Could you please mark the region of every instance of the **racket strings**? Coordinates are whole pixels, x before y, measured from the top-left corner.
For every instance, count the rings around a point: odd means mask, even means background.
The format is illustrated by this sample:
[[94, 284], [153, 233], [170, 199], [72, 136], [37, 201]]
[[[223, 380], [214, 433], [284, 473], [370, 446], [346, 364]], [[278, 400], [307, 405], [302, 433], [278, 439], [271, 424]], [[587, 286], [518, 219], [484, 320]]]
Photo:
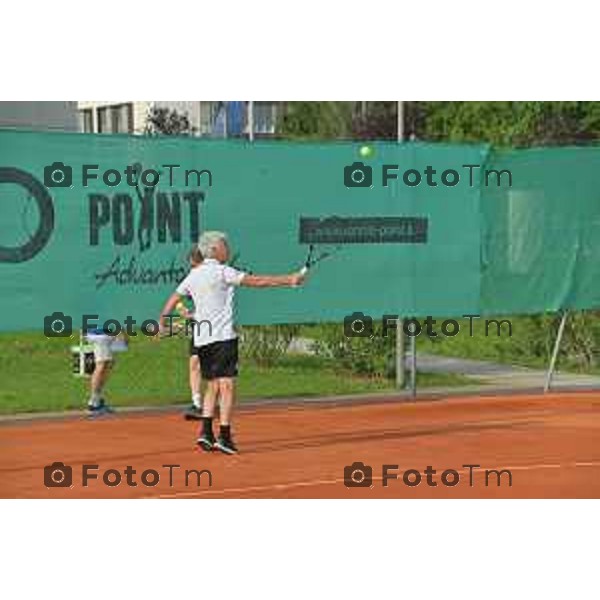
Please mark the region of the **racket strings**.
[[337, 247], [332, 249], [325, 249], [320, 252], [321, 253], [315, 256], [315, 244], [310, 244], [307, 259], [305, 263], [306, 268], [310, 268], [321, 261], [330, 257], [334, 255], [341, 247]]

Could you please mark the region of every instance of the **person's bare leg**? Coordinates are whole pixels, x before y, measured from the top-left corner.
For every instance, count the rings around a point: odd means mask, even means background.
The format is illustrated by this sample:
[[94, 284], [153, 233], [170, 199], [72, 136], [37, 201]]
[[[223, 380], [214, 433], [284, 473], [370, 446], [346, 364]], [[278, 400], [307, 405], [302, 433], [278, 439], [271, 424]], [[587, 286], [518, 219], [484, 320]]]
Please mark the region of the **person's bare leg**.
[[192, 396], [192, 402], [195, 407], [199, 409], [202, 405], [201, 394], [201, 378], [200, 361], [198, 355], [192, 355], [189, 360], [189, 384]]
[[91, 394], [89, 402], [89, 406], [98, 406], [102, 397], [103, 389], [108, 379], [113, 361], [97, 361], [95, 367], [94, 371], [92, 374], [90, 384], [90, 392]]
[[209, 380], [206, 388], [203, 405], [203, 418], [212, 418], [214, 414], [215, 407], [218, 393], [218, 380]]
[[228, 427], [231, 423], [231, 418], [233, 410], [235, 387], [235, 378], [218, 378], [220, 406], [220, 424]]

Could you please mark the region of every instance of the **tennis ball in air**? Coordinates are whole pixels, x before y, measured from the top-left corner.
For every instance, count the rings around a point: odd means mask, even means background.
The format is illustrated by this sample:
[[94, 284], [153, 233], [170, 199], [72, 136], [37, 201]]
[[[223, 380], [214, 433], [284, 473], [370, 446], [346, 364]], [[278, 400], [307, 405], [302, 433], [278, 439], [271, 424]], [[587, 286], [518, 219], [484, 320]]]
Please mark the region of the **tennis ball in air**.
[[375, 152], [373, 147], [368, 145], [364, 145], [360, 147], [359, 152], [360, 157], [366, 159], [370, 158], [374, 156]]

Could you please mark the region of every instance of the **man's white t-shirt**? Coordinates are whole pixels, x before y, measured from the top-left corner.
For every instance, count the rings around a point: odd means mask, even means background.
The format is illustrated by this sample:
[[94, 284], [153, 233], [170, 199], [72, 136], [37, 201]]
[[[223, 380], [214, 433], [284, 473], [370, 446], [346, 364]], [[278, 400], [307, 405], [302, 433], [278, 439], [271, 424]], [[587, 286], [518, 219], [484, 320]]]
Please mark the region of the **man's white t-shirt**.
[[234, 329], [233, 317], [235, 288], [240, 285], [246, 273], [221, 263], [214, 259], [205, 259], [199, 266], [191, 270], [185, 279], [178, 286], [176, 292], [181, 295], [191, 296], [194, 304], [194, 320], [198, 323], [194, 327], [194, 343], [196, 347], [208, 345], [214, 342], [235, 339], [237, 335]]

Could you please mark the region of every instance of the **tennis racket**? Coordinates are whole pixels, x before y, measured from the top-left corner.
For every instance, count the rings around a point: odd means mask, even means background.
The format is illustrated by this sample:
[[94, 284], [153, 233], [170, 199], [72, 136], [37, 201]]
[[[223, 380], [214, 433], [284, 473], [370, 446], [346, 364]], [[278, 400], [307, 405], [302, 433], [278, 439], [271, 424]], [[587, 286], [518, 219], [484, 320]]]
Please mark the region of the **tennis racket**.
[[303, 266], [299, 272], [303, 275], [307, 274], [309, 270], [313, 268], [322, 261], [336, 255], [342, 247], [339, 245], [335, 246], [327, 245], [321, 248], [319, 252], [317, 253], [315, 244], [310, 244], [309, 247], [307, 257]]

